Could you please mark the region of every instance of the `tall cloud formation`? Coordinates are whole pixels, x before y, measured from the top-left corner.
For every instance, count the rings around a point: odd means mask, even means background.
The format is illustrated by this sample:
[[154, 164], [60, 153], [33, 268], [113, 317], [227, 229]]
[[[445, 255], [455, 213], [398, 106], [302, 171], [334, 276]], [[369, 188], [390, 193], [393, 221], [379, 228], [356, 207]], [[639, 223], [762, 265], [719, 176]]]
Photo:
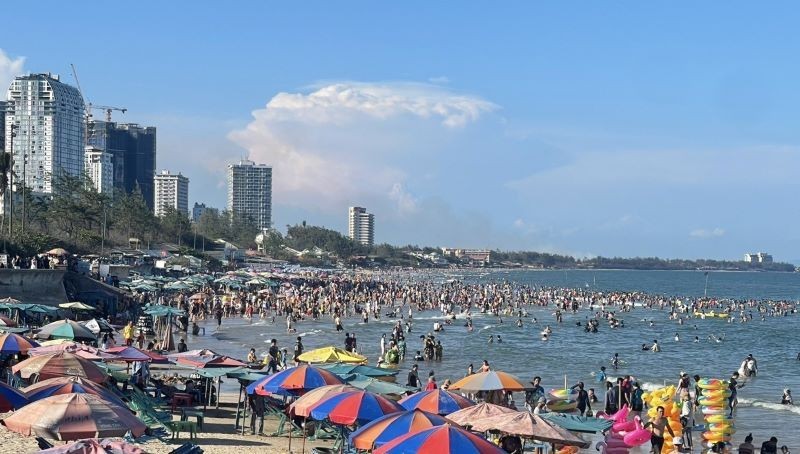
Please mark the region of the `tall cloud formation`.
[[5, 92], [15, 77], [23, 73], [25, 58], [23, 57], [18, 57], [13, 59], [7, 55], [3, 49], [0, 49], [0, 90], [3, 94], [3, 100]]
[[414, 171], [414, 155], [419, 152], [427, 137], [451, 134], [478, 120], [482, 115], [498, 108], [493, 104], [477, 97], [458, 93], [432, 85], [404, 83], [372, 83], [342, 82], [316, 87], [309, 93], [279, 93], [268, 102], [264, 109], [253, 112], [253, 120], [243, 129], [231, 132], [229, 138], [247, 150], [251, 160], [272, 165], [274, 169], [273, 188], [275, 204], [293, 206], [330, 213], [340, 212], [344, 207], [354, 204], [370, 204], [383, 207], [398, 214], [413, 212], [417, 206], [417, 200], [406, 184], [408, 174]]

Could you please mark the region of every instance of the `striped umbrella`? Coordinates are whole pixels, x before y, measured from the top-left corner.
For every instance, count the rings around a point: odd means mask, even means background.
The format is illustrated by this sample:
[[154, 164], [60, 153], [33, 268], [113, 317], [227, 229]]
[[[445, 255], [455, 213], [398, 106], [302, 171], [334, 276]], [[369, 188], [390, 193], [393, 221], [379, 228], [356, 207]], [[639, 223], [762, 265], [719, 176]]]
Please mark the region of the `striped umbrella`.
[[432, 427], [450, 423], [448, 419], [438, 415], [417, 409], [403, 412], [388, 414], [365, 425], [349, 436], [349, 442], [355, 449], [368, 450], [378, 447], [400, 436]]
[[9, 333], [0, 335], [0, 353], [5, 354], [15, 354], [19, 353], [26, 354], [28, 350], [39, 346], [40, 345], [36, 342], [20, 335], [12, 333]]
[[0, 413], [16, 410], [28, 404], [29, 400], [22, 392], [0, 381]]
[[318, 420], [328, 419], [333, 423], [345, 425], [364, 424], [387, 414], [404, 411], [400, 405], [377, 394], [359, 390], [340, 393], [328, 398], [314, 406], [311, 411], [311, 418]]
[[66, 376], [78, 376], [86, 378], [97, 383], [103, 383], [109, 376], [96, 365], [90, 361], [68, 352], [63, 351], [45, 355], [32, 357], [12, 366], [12, 372], [19, 373], [24, 378], [28, 378], [37, 373], [40, 379], [45, 379]]
[[398, 402], [403, 407], [408, 410], [418, 409], [441, 415], [446, 415], [471, 406], [476, 405], [472, 401], [457, 394], [439, 388], [434, 390], [418, 392], [402, 399]]
[[286, 369], [252, 383], [247, 388], [248, 394], [256, 394], [261, 395], [274, 394], [290, 396], [295, 395], [301, 395], [307, 391], [327, 385], [344, 384], [343, 380], [336, 375], [328, 371], [307, 365], [300, 366]]
[[49, 324], [41, 328], [37, 335], [39, 339], [67, 339], [81, 341], [96, 341], [96, 336], [90, 330], [76, 322], [71, 320], [60, 320]]
[[147, 427], [126, 408], [117, 405], [91, 394], [72, 393], [52, 396], [27, 405], [1, 421], [8, 429], [26, 436], [34, 435], [52, 439], [65, 440], [75, 440], [85, 438], [112, 437], [123, 437], [129, 430], [135, 438], [141, 436]]
[[114, 355], [104, 353], [97, 348], [71, 341], [63, 340], [65, 341], [55, 345], [48, 345], [30, 349], [28, 352], [29, 357], [40, 356], [63, 351], [74, 354], [88, 360], [98, 360], [106, 358], [110, 358]]
[[511, 391], [522, 391], [529, 387], [514, 375], [500, 371], [488, 371], [473, 374], [465, 377], [450, 386], [449, 389], [455, 390], [459, 389], [472, 392], [500, 390]]
[[73, 376], [69, 377], [57, 377], [41, 381], [22, 389], [29, 401], [34, 402], [55, 395], [78, 393], [93, 394], [113, 403], [124, 407], [125, 403], [118, 397], [109, 390], [89, 380], [80, 377]]
[[481, 437], [458, 427], [446, 424], [403, 435], [389, 442], [374, 450], [372, 454], [436, 453], [441, 454], [505, 454], [505, 451]]
[[338, 384], [340, 385], [330, 385], [319, 387], [304, 394], [291, 404], [289, 408], [292, 414], [298, 416], [306, 417], [310, 416], [311, 409], [318, 403], [334, 395], [339, 394], [345, 391], [356, 391], [357, 389], [348, 385]]

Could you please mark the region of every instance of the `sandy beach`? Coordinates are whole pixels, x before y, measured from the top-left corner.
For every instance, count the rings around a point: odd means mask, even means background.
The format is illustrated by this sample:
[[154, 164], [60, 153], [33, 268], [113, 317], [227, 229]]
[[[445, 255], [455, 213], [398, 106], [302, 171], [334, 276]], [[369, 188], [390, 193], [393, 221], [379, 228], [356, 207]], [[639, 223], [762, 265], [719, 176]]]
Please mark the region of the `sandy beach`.
[[[288, 436], [249, 435], [249, 429], [244, 436], [234, 430], [236, 403], [236, 394], [222, 393], [220, 409], [208, 408], [202, 432], [198, 432], [196, 440], [189, 440], [188, 434], [182, 432], [179, 440], [171, 440], [169, 434], [161, 439], [153, 438], [143, 443], [136, 443], [148, 453], [155, 454], [166, 454], [188, 441], [201, 446], [205, 453], [214, 454], [237, 454], [255, 449], [264, 453], [290, 453]], [[39, 451], [35, 437], [23, 437], [0, 426], [0, 453], [31, 453]], [[332, 447], [332, 441], [307, 441], [305, 447], [305, 452], [310, 452], [313, 447]], [[277, 428], [278, 419], [267, 417], [264, 422], [264, 433], [273, 433]], [[301, 452], [302, 439], [292, 438], [291, 452]], [[178, 420], [180, 415], [174, 415], [173, 419]], [[61, 442], [55, 442], [56, 447]]]

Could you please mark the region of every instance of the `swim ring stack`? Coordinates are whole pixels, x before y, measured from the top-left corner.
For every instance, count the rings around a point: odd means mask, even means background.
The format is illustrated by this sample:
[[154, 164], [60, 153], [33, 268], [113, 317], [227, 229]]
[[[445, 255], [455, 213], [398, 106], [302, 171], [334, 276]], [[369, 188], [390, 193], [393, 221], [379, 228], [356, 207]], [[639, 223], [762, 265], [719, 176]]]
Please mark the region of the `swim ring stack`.
[[[664, 417], [668, 419], [668, 423], [674, 434], [679, 435], [682, 433], [682, 426], [680, 422], [680, 405], [674, 401], [676, 390], [675, 386], [669, 386], [645, 393], [642, 396], [643, 401], [647, 404], [648, 410], [647, 415], [651, 420], [657, 417], [657, 408], [660, 406], [664, 408]], [[673, 438], [669, 436], [665, 436], [662, 453], [667, 453], [673, 451]], [[667, 431], [666, 435], [670, 435]]]
[[577, 393], [569, 389], [551, 389], [548, 393], [550, 396], [546, 404], [547, 409], [552, 412], [565, 413], [574, 411], [577, 407]]
[[701, 379], [698, 383], [698, 387], [702, 389], [702, 396], [697, 399], [702, 413], [707, 424], [707, 429], [701, 435], [706, 445], [710, 448], [717, 442], [729, 442], [735, 431], [734, 419], [729, 416], [729, 411], [727, 407], [727, 400], [731, 394], [727, 381], [716, 379]]

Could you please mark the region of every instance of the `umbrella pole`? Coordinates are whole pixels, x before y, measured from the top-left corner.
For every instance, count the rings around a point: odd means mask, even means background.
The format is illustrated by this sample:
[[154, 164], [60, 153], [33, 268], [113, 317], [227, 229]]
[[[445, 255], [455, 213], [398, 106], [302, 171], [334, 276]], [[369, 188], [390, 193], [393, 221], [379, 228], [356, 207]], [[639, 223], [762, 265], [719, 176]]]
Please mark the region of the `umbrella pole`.
[[306, 439], [306, 431], [307, 417], [304, 417], [303, 428], [302, 452], [302, 454], [304, 454]]
[[289, 425], [290, 423], [289, 430], [289, 437], [288, 448], [288, 452], [291, 453], [292, 436], [293, 428], [293, 421], [291, 417], [291, 414], [286, 415], [289, 419]]
[[239, 415], [242, 393], [242, 387], [240, 383], [240, 388], [237, 400], [236, 415], [235, 429], [237, 426], [238, 428], [239, 420], [240, 416]]
[[221, 394], [220, 389], [221, 382], [221, 378], [219, 375], [217, 378], [217, 385], [216, 389], [217, 395], [215, 409], [219, 409], [220, 398]]

